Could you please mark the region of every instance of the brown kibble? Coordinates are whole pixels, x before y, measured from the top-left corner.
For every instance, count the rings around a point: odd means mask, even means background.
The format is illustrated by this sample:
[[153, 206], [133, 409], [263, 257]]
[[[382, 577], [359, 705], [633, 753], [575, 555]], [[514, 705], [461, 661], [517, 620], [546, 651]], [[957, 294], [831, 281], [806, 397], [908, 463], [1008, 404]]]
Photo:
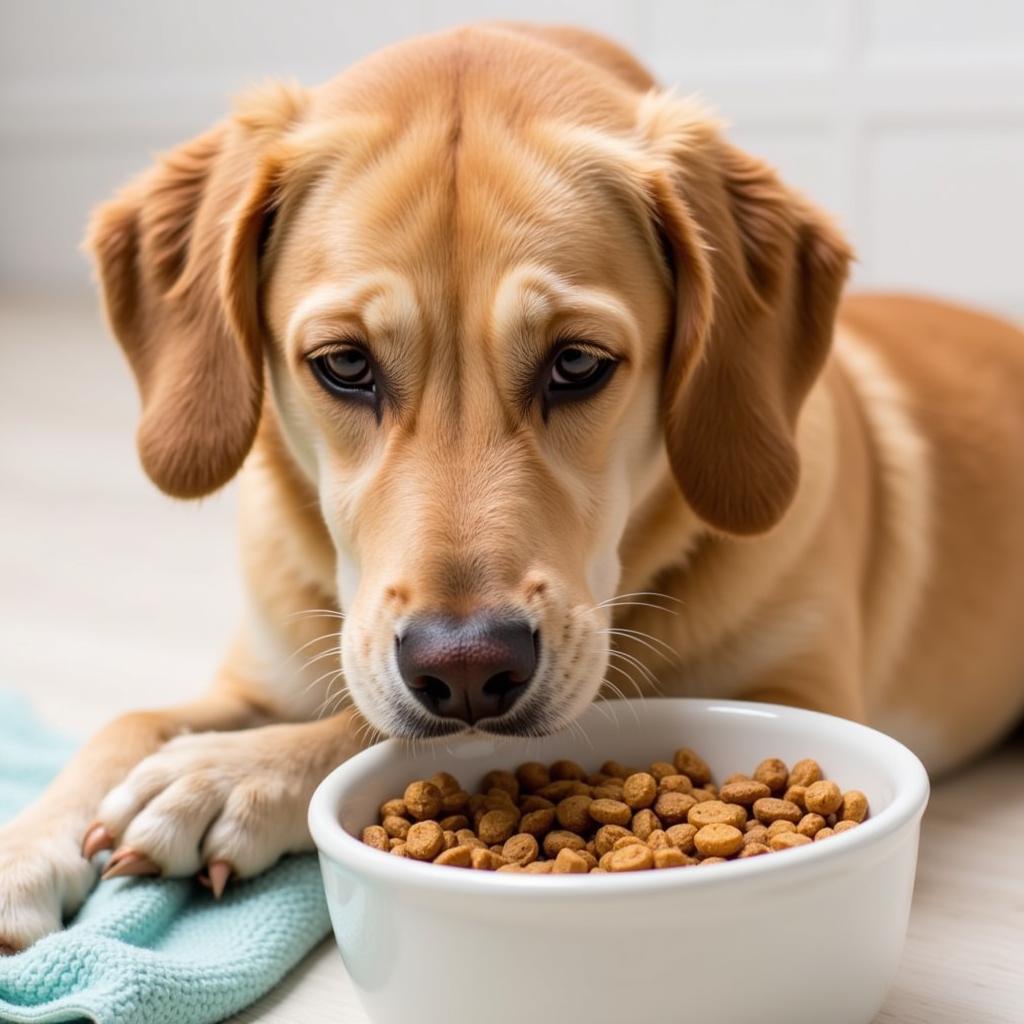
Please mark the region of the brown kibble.
[[556, 803], [571, 796], [580, 795], [590, 796], [591, 787], [582, 782], [571, 780], [557, 780], [540, 789], [537, 794]]
[[743, 833], [733, 825], [717, 822], [703, 826], [698, 830], [694, 838], [694, 844], [700, 853], [708, 856], [727, 857], [739, 851], [743, 845]]
[[646, 841], [652, 832], [662, 828], [662, 821], [655, 812], [646, 808], [636, 812], [631, 821], [631, 827], [633, 834]]
[[617, 840], [625, 836], [632, 835], [627, 828], [615, 825], [606, 825], [597, 830], [594, 841], [595, 847], [595, 852], [599, 857], [610, 851]]
[[471, 850], [471, 863], [473, 868], [479, 870], [494, 870], [506, 863], [505, 858], [491, 850], [484, 848], [475, 848]]
[[[591, 818], [602, 825], [609, 824], [624, 826], [630, 822], [633, 816], [630, 807], [626, 803], [611, 799], [597, 799], [589, 802], [588, 811]], [[588, 798], [569, 798], [584, 800]]]
[[810, 844], [813, 840], [807, 836], [794, 831], [795, 832], [782, 832], [774, 836], [770, 840], [769, 845], [772, 850], [777, 851], [793, 848], [799, 846]]
[[452, 773], [441, 771], [408, 784], [403, 795], [380, 804], [380, 824], [369, 825], [359, 834], [366, 845], [401, 857], [451, 866], [514, 873], [603, 873], [721, 863], [729, 859], [754, 857], [822, 840], [855, 827], [868, 816], [867, 798], [860, 790], [841, 791], [836, 783], [823, 777], [818, 762], [805, 757], [790, 769], [778, 758], [765, 758], [750, 777], [739, 771], [726, 776], [720, 787], [712, 783], [709, 765], [694, 750], [680, 747], [672, 761], [653, 761], [646, 772], [611, 760], [590, 774], [576, 761], [524, 762], [513, 770], [493, 769], [482, 776], [479, 793], [467, 794]]
[[409, 830], [411, 824], [407, 819], [392, 815], [383, 819], [381, 824], [383, 828], [389, 836], [399, 838], [404, 840]]
[[757, 800], [771, 796], [771, 791], [766, 784], [750, 779], [739, 779], [724, 783], [718, 795], [723, 802], [737, 804], [748, 808]]
[[652, 850], [656, 850], [671, 847], [675, 848], [669, 839], [666, 832], [661, 829], [656, 829], [650, 833], [646, 840], [647, 844]]
[[464, 868], [469, 868], [472, 864], [472, 850], [469, 846], [457, 845], [457, 846], [444, 850], [435, 858], [434, 863], [444, 866], [448, 866]]
[[640, 844], [646, 845], [645, 841], [633, 834], [629, 834], [616, 840], [613, 845], [612, 849], [615, 850], [629, 845]]
[[486, 812], [481, 818], [477, 829], [477, 833], [482, 842], [488, 845], [505, 842], [516, 830], [518, 823], [518, 815], [510, 810], [500, 809], [495, 809]]
[[736, 804], [728, 804], [716, 799], [696, 804], [688, 810], [687, 821], [699, 828], [709, 824], [718, 823], [728, 824], [742, 831], [747, 819], [746, 812], [743, 807]]
[[552, 873], [554, 862], [553, 860], [547, 860], [543, 861], [536, 861], [528, 865], [523, 869], [524, 873], [539, 874], [548, 874]]
[[431, 775], [428, 781], [434, 785], [439, 791], [443, 797], [460, 791], [461, 787], [458, 781], [453, 775], [442, 771]]
[[533, 835], [526, 833], [517, 833], [504, 842], [501, 852], [502, 856], [508, 861], [524, 866], [536, 860], [539, 855], [539, 846], [537, 840]]
[[420, 821], [411, 826], [406, 837], [406, 848], [408, 856], [414, 859], [423, 861], [432, 860], [444, 849], [444, 839], [443, 832], [437, 821]]
[[798, 833], [813, 838], [817, 832], [826, 826], [825, 818], [816, 813], [807, 813], [800, 821], [797, 825], [796, 830]]
[[389, 836], [386, 830], [382, 826], [376, 825], [372, 825], [363, 829], [361, 837], [363, 843], [377, 850], [386, 851], [389, 849]]
[[654, 812], [665, 826], [683, 823], [687, 820], [687, 814], [697, 801], [692, 794], [688, 794], [676, 792], [666, 792], [658, 796], [654, 806]]
[[558, 853], [552, 869], [553, 873], [560, 874], [570, 873], [575, 874], [586, 874], [590, 869], [590, 865], [582, 854], [566, 847], [561, 849]]
[[803, 810], [807, 809], [805, 805], [805, 795], [808, 787], [801, 785], [792, 785], [787, 788], [783, 796], [784, 799], [796, 804]]
[[790, 771], [787, 783], [788, 786], [800, 785], [807, 787], [823, 778], [823, 774], [819, 764], [815, 760], [807, 758], [797, 761]]
[[551, 858], [555, 858], [561, 849], [566, 848], [578, 851], [584, 849], [586, 844], [584, 839], [579, 835], [573, 832], [564, 830], [555, 830], [548, 833], [543, 839], [542, 846], [545, 854]]
[[828, 780], [821, 780], [811, 784], [807, 789], [805, 796], [805, 805], [808, 811], [824, 816], [836, 812], [843, 802], [843, 794], [836, 783]]
[[603, 865], [611, 872], [621, 872], [653, 869], [655, 862], [655, 853], [643, 843], [636, 842], [614, 850], [608, 856], [607, 864]]
[[406, 818], [408, 813], [404, 801], [400, 798], [395, 798], [386, 801], [380, 805], [379, 812], [379, 819], [382, 823], [384, 818], [389, 817], [399, 817]]
[[750, 857], [762, 855], [771, 852], [769, 846], [761, 842], [745, 843], [737, 856], [737, 859], [744, 859]]
[[583, 781], [586, 777], [586, 771], [577, 762], [562, 759], [552, 763], [549, 770], [551, 781]]
[[754, 813], [758, 820], [765, 824], [769, 824], [780, 819], [790, 821], [794, 823], [798, 822], [803, 815], [802, 809], [790, 801], [774, 798], [763, 798], [756, 801], [753, 806]]
[[501, 770], [492, 770], [485, 774], [480, 788], [487, 792], [493, 789], [497, 789], [507, 793], [514, 801], [519, 795], [519, 783], [516, 777], [512, 772]]
[[864, 821], [868, 813], [868, 800], [864, 793], [858, 790], [849, 790], [843, 794], [841, 805], [838, 812], [840, 820], [860, 823]]
[[767, 758], [758, 764], [753, 773], [754, 779], [768, 786], [773, 793], [782, 792], [786, 789], [789, 772], [785, 762], [777, 758]]
[[565, 798], [558, 803], [556, 809], [556, 816], [559, 823], [563, 828], [573, 832], [580, 833], [586, 832], [591, 823], [589, 809], [593, 800], [588, 796], [578, 795]]
[[654, 850], [654, 868], [659, 869], [678, 867], [683, 867], [687, 865], [689, 860], [679, 849], [673, 846], [669, 845]]
[[753, 822], [753, 827], [746, 830], [744, 834], [744, 844], [767, 844], [769, 836], [769, 830], [762, 824], [755, 819]]
[[442, 794], [436, 786], [425, 780], [411, 782], [402, 796], [411, 817], [419, 821], [437, 817], [442, 809]]
[[686, 854], [692, 854], [695, 848], [694, 838], [698, 830], [694, 825], [687, 823], [670, 826], [665, 830], [667, 837], [672, 844]]
[[549, 784], [551, 780], [550, 773], [547, 766], [539, 762], [525, 762], [518, 767], [515, 774], [521, 790], [529, 793], [533, 793]]
[[628, 807], [634, 810], [638, 810], [650, 807], [654, 802], [658, 793], [658, 784], [655, 778], [650, 774], [644, 772], [631, 775], [624, 781], [622, 789], [622, 799]]
[[657, 785], [657, 791], [659, 795], [666, 792], [679, 792], [689, 794], [694, 791], [694, 786], [690, 779], [686, 775], [676, 774], [665, 776], [660, 779]]
[[711, 781], [711, 772], [707, 763], [694, 751], [689, 748], [680, 748], [674, 755], [673, 762], [678, 772], [687, 776], [696, 785], [701, 786]]
[[526, 814], [520, 819], [519, 827], [522, 832], [540, 837], [549, 831], [554, 823], [556, 814], [554, 808], [543, 808]]
[[546, 809], [554, 809], [555, 803], [545, 798], [535, 794], [531, 794], [521, 799], [519, 803], [519, 809], [523, 815], [537, 810]]
[[449, 830], [455, 832], [469, 827], [469, 820], [463, 815], [458, 814], [454, 815], [450, 815], [441, 819], [439, 823], [444, 830]]
[[658, 761], [653, 763], [648, 767], [649, 774], [659, 782], [664, 778], [671, 775], [677, 774], [675, 766], [668, 762]]
[[446, 815], [451, 815], [462, 814], [468, 809], [469, 799], [469, 794], [463, 790], [457, 790], [453, 792], [442, 796], [442, 804], [441, 811]]

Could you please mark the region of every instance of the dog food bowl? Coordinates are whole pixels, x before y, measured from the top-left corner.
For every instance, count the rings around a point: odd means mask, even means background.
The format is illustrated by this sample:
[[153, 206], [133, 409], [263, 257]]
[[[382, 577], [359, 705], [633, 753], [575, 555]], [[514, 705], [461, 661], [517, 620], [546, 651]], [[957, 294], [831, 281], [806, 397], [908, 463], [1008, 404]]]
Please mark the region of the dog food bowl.
[[[542, 739], [491, 739], [471, 736], [416, 748], [392, 740], [366, 750], [334, 770], [314, 793], [308, 819], [320, 856], [330, 915], [345, 965], [373, 1024], [461, 1024], [478, 1020], [487, 1024], [612, 1024], [619, 1021], [696, 1021], [712, 1024], [870, 1024], [879, 1010], [896, 974], [905, 938], [915, 873], [920, 822], [930, 792], [924, 766], [904, 745], [876, 731], [835, 717], [778, 706], [697, 699], [653, 699], [609, 703], [587, 709], [576, 728]], [[686, 745], [705, 757], [718, 780], [734, 770], [749, 771], [764, 757], [815, 758], [840, 787], [862, 789], [870, 799], [870, 818], [856, 829], [807, 846], [726, 864], [595, 876], [508, 874], [437, 866], [383, 854], [356, 839], [364, 826], [376, 821], [377, 806], [416, 779], [447, 769], [471, 792], [489, 769], [513, 768], [522, 761], [571, 758], [591, 771], [607, 758], [644, 767]]]

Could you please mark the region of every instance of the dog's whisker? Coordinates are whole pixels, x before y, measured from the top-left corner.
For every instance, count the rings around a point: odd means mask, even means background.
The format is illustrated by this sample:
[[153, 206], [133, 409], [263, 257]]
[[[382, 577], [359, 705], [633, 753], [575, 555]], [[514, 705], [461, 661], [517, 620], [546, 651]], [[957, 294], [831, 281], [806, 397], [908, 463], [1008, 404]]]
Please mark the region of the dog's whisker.
[[609, 629], [599, 631], [600, 633], [622, 638], [624, 640], [631, 640], [642, 645], [651, 651], [670, 665], [675, 664], [676, 659], [653, 645], [640, 636], [632, 635], [634, 631], [625, 631], [618, 629]]
[[327, 657], [340, 655], [342, 652], [341, 646], [337, 646], [324, 651], [310, 658], [300, 667], [299, 671], [302, 672], [309, 668], [314, 663]]
[[616, 656], [621, 658], [638, 669], [647, 681], [653, 685], [656, 684], [656, 677], [652, 671], [638, 658], [617, 648], [611, 648], [609, 651], [609, 656]]
[[286, 617], [287, 620], [292, 620], [297, 618], [301, 618], [317, 616], [322, 617], [333, 617], [343, 621], [345, 617], [344, 613], [333, 609], [305, 609], [290, 613]]
[[652, 634], [632, 628], [628, 628], [617, 626], [615, 627], [609, 627], [609, 631], [642, 638], [658, 645], [671, 655], [676, 656], [677, 652], [675, 648], [664, 640]]
[[623, 599], [644, 597], [661, 598], [680, 604], [684, 603], [680, 599], [672, 595], [659, 592], [632, 592], [628, 593], [618, 594], [594, 606], [597, 608], [605, 607], [609, 604]]
[[315, 644], [332, 639], [339, 639], [342, 635], [341, 631], [333, 633], [329, 633], [318, 636], [308, 641], [298, 648], [289, 656], [287, 664], [309, 647]]
[[629, 607], [643, 607], [678, 616], [679, 612], [675, 609], [668, 608], [648, 602], [626, 600], [612, 602], [599, 606], [601, 610], [613, 610]]

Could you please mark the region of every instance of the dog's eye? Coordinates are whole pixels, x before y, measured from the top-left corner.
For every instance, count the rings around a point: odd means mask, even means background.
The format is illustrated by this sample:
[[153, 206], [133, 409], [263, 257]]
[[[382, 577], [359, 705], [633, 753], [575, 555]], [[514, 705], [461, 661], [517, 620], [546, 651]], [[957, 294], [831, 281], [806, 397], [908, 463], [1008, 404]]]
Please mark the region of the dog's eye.
[[375, 385], [373, 370], [368, 356], [357, 346], [346, 346], [311, 359], [310, 363], [315, 375], [323, 386], [332, 393], [357, 391], [364, 392], [373, 392]]
[[609, 376], [616, 364], [615, 360], [609, 357], [600, 355], [588, 349], [569, 345], [560, 350], [551, 364], [547, 385], [547, 391], [550, 398], [559, 398], [582, 397], [595, 391]]

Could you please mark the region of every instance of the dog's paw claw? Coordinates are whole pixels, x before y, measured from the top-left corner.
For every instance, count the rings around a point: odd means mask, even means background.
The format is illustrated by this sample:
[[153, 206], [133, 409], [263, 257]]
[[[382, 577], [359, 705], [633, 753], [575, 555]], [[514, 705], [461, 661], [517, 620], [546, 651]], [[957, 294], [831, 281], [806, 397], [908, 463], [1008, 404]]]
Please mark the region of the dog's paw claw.
[[115, 839], [103, 824], [95, 823], [87, 831], [82, 842], [82, 856], [89, 861], [98, 853], [104, 850], [112, 848], [115, 844]]
[[161, 875], [161, 869], [149, 858], [128, 847], [121, 847], [113, 853], [101, 877], [104, 880], [120, 877], [128, 876]]
[[233, 873], [233, 868], [228, 862], [221, 860], [214, 860], [208, 864], [205, 872], [198, 874], [197, 879], [200, 884], [211, 890], [215, 899], [220, 899]]

